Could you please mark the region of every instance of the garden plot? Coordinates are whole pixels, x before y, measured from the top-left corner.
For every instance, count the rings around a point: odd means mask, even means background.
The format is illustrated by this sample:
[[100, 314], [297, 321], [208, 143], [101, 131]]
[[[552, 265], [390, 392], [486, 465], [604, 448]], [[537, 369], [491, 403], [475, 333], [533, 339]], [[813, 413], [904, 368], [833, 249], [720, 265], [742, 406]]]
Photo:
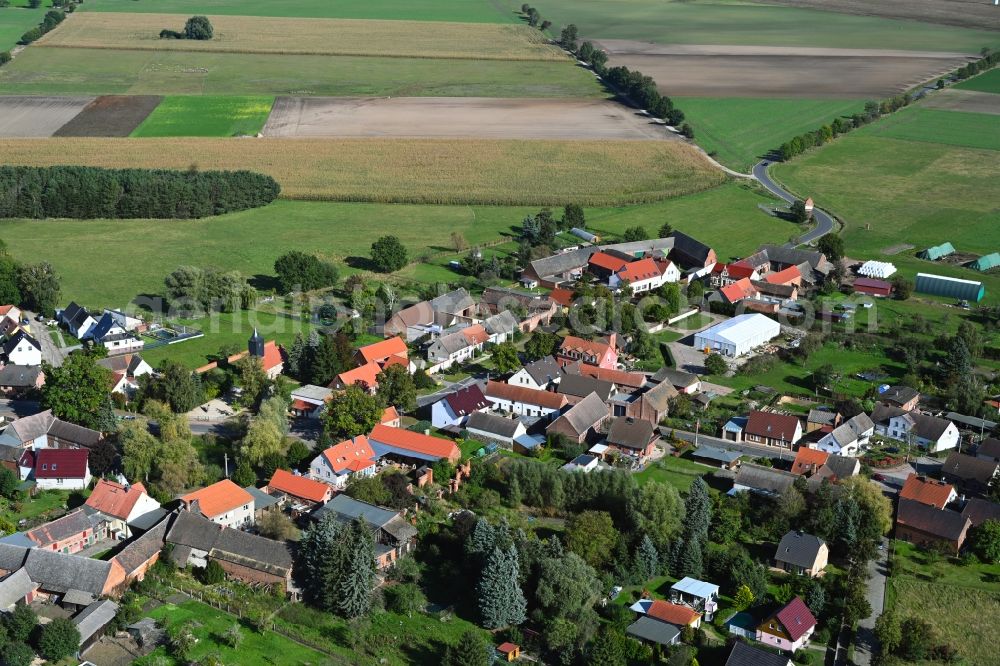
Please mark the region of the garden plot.
[[126, 96], [110, 95], [99, 97], [86, 106], [83, 110], [55, 132], [54, 136], [75, 137], [125, 137], [131, 134], [161, 102], [162, 96]]
[[318, 98], [282, 97], [277, 99], [263, 132], [265, 136], [284, 137], [373, 137], [527, 139], [667, 139], [672, 135], [661, 125], [641, 113], [607, 100], [456, 98]]
[[91, 97], [0, 97], [0, 136], [16, 138], [29, 137], [50, 137], [65, 124], [82, 111], [95, 98]]
[[1000, 95], [986, 92], [981, 92], [970, 90], [962, 90], [951, 88], [929, 96], [924, 106], [931, 108], [955, 111], [1000, 115]]
[[674, 96], [731, 97], [849, 98], [882, 97], [901, 93], [913, 86], [951, 71], [971, 60], [968, 53], [794, 47], [683, 45], [665, 45], [627, 40], [602, 40], [599, 45], [608, 51], [611, 65], [623, 65], [652, 77], [664, 93]]

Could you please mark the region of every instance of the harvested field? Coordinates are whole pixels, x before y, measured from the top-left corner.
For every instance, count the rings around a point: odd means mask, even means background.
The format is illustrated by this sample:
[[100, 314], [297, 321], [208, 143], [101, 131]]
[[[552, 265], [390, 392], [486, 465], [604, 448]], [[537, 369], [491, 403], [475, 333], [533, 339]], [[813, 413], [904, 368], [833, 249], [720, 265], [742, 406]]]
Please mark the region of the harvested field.
[[624, 40], [602, 40], [599, 44], [609, 52], [611, 65], [624, 65], [654, 78], [663, 92], [672, 96], [723, 97], [857, 98], [890, 96], [951, 71], [969, 61], [968, 54], [954, 53], [789, 47], [761, 47], [686, 45], [674, 46]]
[[99, 97], [89, 104], [77, 115], [55, 132], [54, 136], [67, 137], [127, 137], [143, 122], [162, 100], [161, 96], [120, 96], [112, 95]]
[[74, 164], [107, 167], [234, 169], [250, 168], [273, 176], [282, 186], [282, 197], [298, 199], [387, 202], [558, 205], [574, 202], [586, 205], [610, 205], [655, 201], [712, 187], [726, 180], [724, 175], [691, 146], [679, 141], [558, 141], [387, 139], [110, 139], [63, 138], [42, 140], [0, 139], [0, 152], [8, 164], [37, 166]]
[[211, 40], [187, 40], [159, 39], [159, 31], [165, 27], [182, 30], [184, 18], [173, 14], [87, 13], [83, 12], [42, 38], [36, 45], [54, 47], [175, 51], [200, 51], [234, 53], [263, 53], [289, 55], [324, 55], [505, 60], [566, 60], [565, 53], [547, 42], [543, 33], [526, 25], [403, 21], [270, 18], [243, 16], [209, 16], [215, 32]]
[[305, 95], [349, 95], [520, 97], [604, 97], [604, 90], [590, 71], [573, 65], [568, 58], [562, 61], [440, 60], [421, 58], [239, 54], [198, 52], [57, 48], [30, 47], [0, 70], [0, 89], [9, 94], [128, 94]]
[[952, 88], [929, 96], [924, 106], [938, 109], [989, 114], [1000, 115], [1000, 95], [992, 93], [967, 90], [961, 90]]
[[673, 136], [662, 126], [626, 107], [607, 100], [566, 100], [467, 98], [316, 98], [282, 97], [277, 99], [263, 132], [265, 136], [286, 137], [408, 137], [437, 138], [456, 137], [510, 139], [665, 139]]
[[94, 99], [91, 97], [0, 97], [0, 137], [50, 137], [85, 108]]
[[980, 0], [880, 0], [876, 3], [869, 0], [766, 0], [766, 5], [781, 5], [857, 15], [896, 19], [908, 19], [917, 21], [977, 29], [1000, 30], [1000, 13], [995, 10], [992, 2]]

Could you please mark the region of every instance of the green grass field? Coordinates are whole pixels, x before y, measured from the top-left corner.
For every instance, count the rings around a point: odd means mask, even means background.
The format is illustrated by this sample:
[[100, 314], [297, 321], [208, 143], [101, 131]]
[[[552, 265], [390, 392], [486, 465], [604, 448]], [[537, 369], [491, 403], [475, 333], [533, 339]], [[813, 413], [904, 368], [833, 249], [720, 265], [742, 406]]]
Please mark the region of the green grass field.
[[[583, 38], [632, 39], [668, 44], [722, 44], [952, 51], [978, 53], [981, 47], [1000, 45], [1000, 33], [836, 13], [727, 0], [617, 0], [547, 0], [537, 6], [543, 17], [553, 21], [555, 27], [574, 22]], [[507, 0], [508, 6], [515, 10], [521, 6], [520, 0]]]
[[1000, 68], [994, 68], [986, 72], [956, 85], [955, 88], [984, 92], [1000, 94]]
[[253, 95], [405, 96], [558, 97], [598, 97], [606, 94], [590, 72], [566, 62], [474, 60], [451, 59], [444, 63], [431, 59], [404, 59], [389, 57], [320, 56], [90, 49], [36, 47], [27, 49], [12, 62], [0, 69], [0, 89], [6, 94], [41, 94], [64, 95], [82, 94]]
[[[904, 618], [912, 615], [932, 620], [940, 641], [948, 643], [958, 649], [963, 664], [971, 666], [993, 666], [996, 662], [996, 648], [988, 641], [969, 640], [968, 636], [980, 636], [989, 631], [992, 621], [1000, 612], [1000, 565], [972, 565], [958, 564], [948, 558], [933, 557], [905, 542], [894, 541], [892, 571], [887, 592], [887, 603]], [[920, 662], [920, 666], [938, 662]]]
[[264, 0], [247, 0], [240, 2], [233, 0], [89, 0], [80, 8], [84, 11], [153, 13], [201, 14], [330, 18], [377, 19], [439, 21], [480, 22], [485, 23], [514, 22], [516, 18], [513, 13], [502, 10], [490, 0], [369, 0], [365, 2], [346, 0], [282, 0], [275, 2]]
[[714, 471], [711, 467], [697, 463], [689, 459], [673, 457], [668, 455], [635, 475], [635, 479], [640, 485], [654, 481], [665, 483], [672, 485], [682, 492], [687, 492], [694, 479]]
[[13, 48], [22, 35], [31, 28], [37, 27], [49, 8], [44, 5], [34, 9], [28, 8], [26, 0], [13, 0], [10, 7], [0, 8], [0, 51], [7, 51]]
[[930, 143], [969, 148], [1000, 150], [1000, 119], [997, 115], [959, 111], [939, 110], [915, 106], [896, 113], [862, 130], [860, 135], [884, 137], [924, 143]]
[[[897, 123], [908, 123], [909, 114], [927, 118], [925, 110], [913, 107], [898, 114], [902, 119], [888, 118], [772, 169], [773, 174], [797, 195], [814, 197], [818, 204], [835, 213], [846, 225], [843, 234], [849, 256], [858, 259], [876, 258], [893, 262], [906, 277], [924, 271], [983, 281], [987, 288], [986, 302], [1000, 302], [1000, 276], [979, 273], [951, 265], [926, 262], [911, 256], [917, 251], [948, 240], [961, 250], [983, 254], [996, 251], [1000, 244], [1000, 183], [995, 176], [1000, 168], [1000, 151], [883, 137], [883, 131], [892, 132]], [[911, 252], [886, 256], [881, 252], [903, 243], [915, 246]], [[962, 128], [962, 118], [976, 114], [942, 112], [954, 117]], [[981, 137], [985, 143], [996, 139]]]
[[[222, 636], [231, 625], [237, 622], [236, 618], [197, 601], [189, 600], [179, 605], [167, 604], [158, 607], [151, 612], [150, 616], [172, 628], [189, 621], [193, 623], [193, 631], [198, 641], [191, 653], [192, 659], [200, 659], [210, 654], [216, 654], [222, 659], [248, 666], [280, 665], [297, 666], [304, 664], [320, 665], [331, 662], [326, 656], [273, 632], [257, 632], [247, 627], [242, 627], [244, 640], [238, 649], [234, 649], [223, 641]], [[152, 663], [152, 658], [157, 657], [165, 661], [159, 663], [180, 664], [169, 656], [165, 647], [158, 647], [145, 663]]]
[[[122, 306], [140, 293], [160, 294], [165, 276], [179, 265], [215, 266], [253, 276], [272, 276], [274, 259], [288, 250], [302, 250], [342, 263], [347, 257], [366, 257], [375, 238], [393, 232], [408, 248], [413, 259], [423, 252], [448, 251], [453, 230], [462, 234], [470, 245], [485, 243], [513, 233], [525, 216], [538, 208], [487, 206], [434, 206], [312, 202], [279, 200], [268, 207], [200, 220], [87, 220], [2, 221], [0, 233], [14, 257], [27, 261], [35, 256], [51, 262], [62, 277], [64, 301], [74, 300], [88, 307]], [[768, 200], [745, 186], [728, 184], [708, 191], [647, 205], [586, 209], [587, 226], [605, 234], [620, 234], [629, 226], [642, 225], [654, 236], [662, 223], [669, 221], [675, 228], [691, 233], [713, 245], [722, 259], [745, 255], [764, 242], [780, 242], [789, 236], [793, 225], [758, 212], [755, 203]], [[446, 266], [459, 255], [445, 255], [403, 270], [402, 276], [413, 277], [416, 268], [434, 268], [436, 272], [425, 278], [448, 280], [458, 276]], [[91, 279], [94, 265], [102, 266], [103, 280]], [[141, 263], [121, 259], [141, 255]]]
[[830, 122], [838, 116], [849, 115], [863, 108], [863, 101], [743, 98], [701, 98], [679, 97], [674, 100], [696, 129], [696, 142], [720, 161], [731, 168], [748, 171], [750, 166], [770, 151], [796, 135]]
[[262, 96], [247, 97], [243, 96], [177, 96], [165, 98], [132, 134], [133, 137], [223, 137], [255, 135], [261, 130], [269, 115], [274, 98]]

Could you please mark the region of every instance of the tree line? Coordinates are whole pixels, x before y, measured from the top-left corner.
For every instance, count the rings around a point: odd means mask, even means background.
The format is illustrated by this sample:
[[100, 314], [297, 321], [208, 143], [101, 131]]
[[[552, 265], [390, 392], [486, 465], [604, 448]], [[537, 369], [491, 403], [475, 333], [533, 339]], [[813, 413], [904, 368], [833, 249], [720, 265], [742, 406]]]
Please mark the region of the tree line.
[[60, 280], [50, 263], [23, 264], [16, 261], [8, 254], [6, 244], [0, 239], [0, 302], [7, 304], [16, 304], [36, 312], [47, 313], [53, 312], [60, 296]]
[[30, 29], [23, 34], [18, 43], [22, 45], [27, 45], [39, 39], [59, 25], [65, 18], [64, 12], [56, 10], [51, 10], [47, 12], [38, 26]]
[[[821, 146], [836, 137], [873, 122], [883, 116], [895, 112], [915, 101], [909, 92], [880, 101], [867, 101], [863, 111], [844, 118], [838, 117], [831, 123], [799, 135], [782, 144], [777, 151], [782, 161], [786, 161], [816, 146]], [[966, 65], [952, 74], [957, 80], [963, 80], [992, 68], [1000, 61], [1000, 52], [995, 53], [987, 53], [980, 59]], [[939, 89], [945, 87], [945, 79], [941, 78], [936, 85]]]
[[33, 167], [21, 166], [2, 166], [0, 170], [0, 217], [27, 218], [121, 219], [126, 218], [190, 219], [223, 214], [263, 206], [274, 200], [280, 192], [279, 184], [269, 176], [248, 171], [187, 171], [152, 169], [112, 169], [76, 166]]

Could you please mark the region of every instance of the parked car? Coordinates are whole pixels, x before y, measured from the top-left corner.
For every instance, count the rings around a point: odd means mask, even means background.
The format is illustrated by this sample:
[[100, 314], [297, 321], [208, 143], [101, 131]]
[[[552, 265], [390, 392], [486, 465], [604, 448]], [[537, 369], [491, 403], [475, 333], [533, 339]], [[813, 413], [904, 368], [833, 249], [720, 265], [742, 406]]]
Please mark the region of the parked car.
[[882, 482], [886, 481], [887, 476], [883, 475], [885, 474], [877, 473], [872, 476], [873, 480]]

